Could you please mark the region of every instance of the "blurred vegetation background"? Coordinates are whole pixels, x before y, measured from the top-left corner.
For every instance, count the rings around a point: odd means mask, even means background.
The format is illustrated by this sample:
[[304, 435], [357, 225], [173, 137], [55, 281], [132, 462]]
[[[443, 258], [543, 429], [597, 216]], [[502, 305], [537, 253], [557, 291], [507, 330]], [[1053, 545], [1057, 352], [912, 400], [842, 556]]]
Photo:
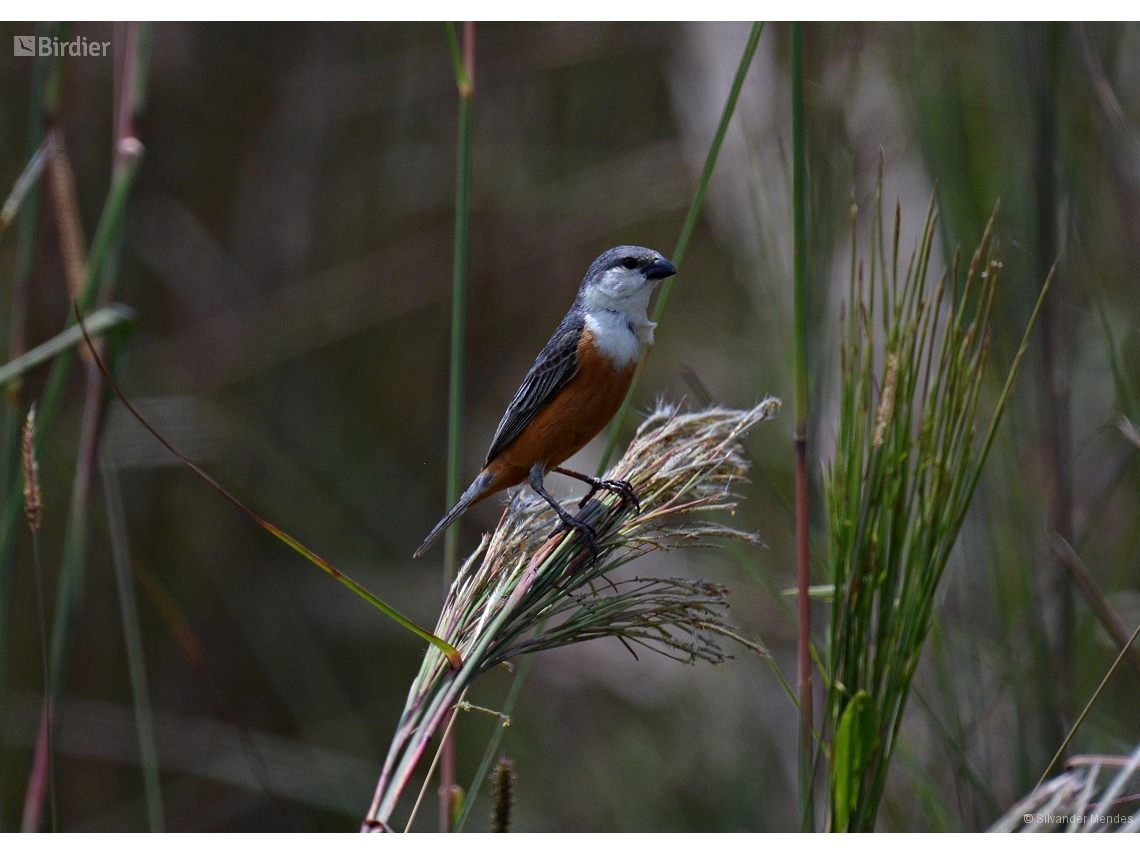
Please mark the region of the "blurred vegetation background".
[[[1140, 25], [810, 25], [806, 30], [814, 576], [825, 580], [819, 473], [835, 442], [839, 315], [848, 289], [850, 199], [869, 212], [881, 151], [887, 207], [902, 203], [902, 246], [912, 246], [933, 192], [941, 215], [931, 270], [938, 275], [958, 245], [971, 254], [996, 200], [1004, 270], [996, 305], [991, 408], [1049, 266], [1060, 269], [940, 593], [935, 627], [920, 667], [879, 821], [880, 830], [982, 830], [1034, 784], [1118, 651], [1073, 578], [1084, 571], [1129, 632], [1140, 622], [1140, 471], [1121, 417], [1140, 417]], [[413, 563], [411, 553], [444, 509], [457, 91], [441, 25], [156, 24], [151, 31], [149, 74], [135, 132], [146, 149], [129, 207], [114, 295], [137, 313], [117, 370], [124, 386], [161, 431], [243, 500], [420, 623], [432, 626], [443, 598], [439, 548]], [[172, 459], [116, 404], [109, 405], [101, 434], [104, 473], [121, 492], [153, 711], [166, 827], [173, 830], [356, 830], [424, 645], [253, 525]], [[597, 254], [621, 242], [672, 251], [749, 29], [746, 24], [480, 24], [477, 39], [464, 477], [476, 473], [500, 415]], [[796, 711], [766, 663], [743, 650], [723, 671], [630, 653], [609, 639], [538, 655], [502, 744], [517, 772], [516, 830], [791, 830], [797, 828]], [[746, 408], [771, 393], [792, 402], [789, 28], [765, 28], [688, 254], [639, 389], [638, 407], [694, 395], [687, 364], [717, 401]], [[104, 492], [92, 492], [85, 577], [56, 734], [60, 821], [65, 830], [141, 830], [149, 827]], [[733, 620], [794, 675], [795, 635], [781, 591], [794, 585], [792, 420], [789, 411], [748, 438], [754, 477], [733, 523], [767, 542], [744, 559], [716, 549], [646, 559], [655, 574], [714, 579], [730, 588]], [[21, 526], [11, 567], [0, 801], [0, 829], [19, 828], [39, 713], [41, 677], [31, 539]], [[86, 234], [93, 234], [111, 174], [113, 59], [69, 57], [53, 125], [67, 142]], [[43, 457], [42, 562], [52, 620], [82, 411], [82, 372], [76, 372]], [[61, 331], [70, 311], [53, 207], [41, 203], [26, 338], [33, 345]], [[1125, 664], [1077, 736], [1072, 750], [1127, 753], [1140, 738], [1140, 674]], [[0, 194], [25, 168], [33, 60], [0, 56]], [[458, 782], [468, 784], [496, 720], [471, 712], [458, 720]], [[11, 337], [16, 228], [0, 240], [0, 335]], [[461, 549], [467, 552], [501, 512], [495, 499], [462, 519]], [[469, 701], [497, 709], [511, 676], [493, 672], [478, 682]], [[22, 413], [41, 393], [48, 370], [36, 370], [10, 404]], [[70, 35], [111, 41], [111, 24], [74, 24]], [[593, 472], [605, 436], [583, 450], [575, 468]], [[0, 43], [34, 32], [34, 24], [3, 24]], [[416, 828], [434, 828], [434, 811], [423, 810]], [[489, 804], [468, 827], [486, 829]], [[816, 605], [818, 644], [827, 611]]]

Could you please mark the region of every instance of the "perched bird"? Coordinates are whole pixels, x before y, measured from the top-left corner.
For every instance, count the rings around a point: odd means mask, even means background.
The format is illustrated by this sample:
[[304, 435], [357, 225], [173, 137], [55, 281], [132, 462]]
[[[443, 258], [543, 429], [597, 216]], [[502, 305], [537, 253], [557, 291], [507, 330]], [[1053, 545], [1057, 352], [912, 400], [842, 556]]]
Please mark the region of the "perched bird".
[[544, 475], [553, 470], [590, 484], [588, 497], [601, 488], [618, 493], [636, 505], [637, 500], [628, 482], [603, 480], [562, 468], [560, 464], [581, 449], [610, 422], [629, 389], [643, 344], [652, 344], [654, 325], [647, 317], [648, 300], [656, 283], [678, 272], [674, 265], [655, 250], [636, 246], [618, 246], [600, 255], [588, 269], [571, 308], [537, 358], [498, 425], [483, 468], [452, 509], [437, 524], [414, 554], [418, 558], [468, 507], [493, 494], [526, 481], [552, 507], [566, 527], [585, 534], [593, 551], [595, 532], [560, 506], [543, 487]]

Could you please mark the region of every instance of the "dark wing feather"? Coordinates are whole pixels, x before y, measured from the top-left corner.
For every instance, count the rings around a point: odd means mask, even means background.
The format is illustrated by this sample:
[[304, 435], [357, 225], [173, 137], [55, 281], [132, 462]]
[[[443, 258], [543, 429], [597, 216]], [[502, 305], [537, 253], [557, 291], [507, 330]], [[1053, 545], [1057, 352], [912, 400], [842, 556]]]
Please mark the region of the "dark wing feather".
[[486, 458], [485, 465], [521, 434], [543, 408], [549, 403], [578, 371], [576, 353], [584, 325], [584, 318], [579, 312], [571, 312], [562, 322], [550, 340], [540, 353], [508, 407], [497, 429]]

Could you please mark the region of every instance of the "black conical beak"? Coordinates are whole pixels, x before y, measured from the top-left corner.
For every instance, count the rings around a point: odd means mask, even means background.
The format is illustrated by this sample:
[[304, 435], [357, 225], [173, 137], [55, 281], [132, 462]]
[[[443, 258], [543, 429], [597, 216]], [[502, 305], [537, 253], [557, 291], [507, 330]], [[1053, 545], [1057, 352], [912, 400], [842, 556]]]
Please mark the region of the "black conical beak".
[[676, 267], [669, 261], [661, 256], [643, 271], [646, 278], [651, 280], [662, 279], [675, 275], [677, 271]]

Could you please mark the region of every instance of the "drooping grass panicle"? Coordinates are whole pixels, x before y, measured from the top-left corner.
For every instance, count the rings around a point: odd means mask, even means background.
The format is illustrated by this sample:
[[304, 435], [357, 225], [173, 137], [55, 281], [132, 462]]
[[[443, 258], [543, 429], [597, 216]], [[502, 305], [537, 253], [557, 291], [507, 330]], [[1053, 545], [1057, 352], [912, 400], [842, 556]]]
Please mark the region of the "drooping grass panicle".
[[495, 531], [486, 536], [458, 573], [434, 632], [457, 649], [465, 665], [457, 673], [433, 650], [429, 650], [411, 687], [364, 828], [386, 828], [396, 803], [428, 742], [476, 676], [521, 654], [608, 636], [685, 661], [721, 662], [728, 656], [721, 645], [726, 639], [761, 650], [740, 637], [726, 621], [727, 597], [723, 588], [706, 582], [638, 577], [610, 582], [607, 573], [654, 550], [707, 544], [711, 538], [755, 539], [706, 517], [706, 512], [734, 509], [737, 497], [732, 490], [745, 479], [749, 462], [739, 442], [751, 427], [773, 416], [780, 402], [770, 398], [748, 412], [714, 407], [686, 414], [662, 405], [643, 422], [629, 448], [607, 477], [627, 481], [640, 499], [638, 510], [610, 491], [597, 494], [584, 504], [577, 517], [596, 531], [597, 559], [579, 534], [553, 530], [558, 520], [548, 505], [524, 489], [515, 494]]

